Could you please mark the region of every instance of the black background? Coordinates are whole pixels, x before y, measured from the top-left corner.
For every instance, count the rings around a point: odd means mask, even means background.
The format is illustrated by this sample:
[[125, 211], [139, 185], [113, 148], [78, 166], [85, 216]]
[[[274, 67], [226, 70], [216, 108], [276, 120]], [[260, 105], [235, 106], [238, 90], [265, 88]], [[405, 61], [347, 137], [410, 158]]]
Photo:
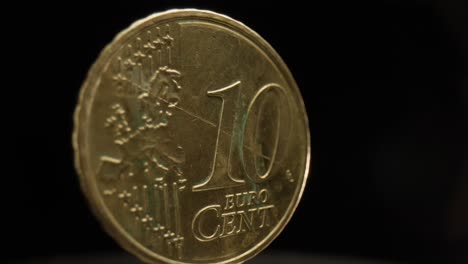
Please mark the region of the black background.
[[465, 147], [466, 123], [468, 36], [468, 4], [462, 0], [418, 1], [247, 1], [141, 1], [94, 3], [85, 1], [50, 3], [22, 3], [16, 8], [2, 8], [2, 14], [15, 16], [3, 23], [4, 42], [8, 47], [4, 52], [13, 59], [3, 62], [6, 71], [3, 103], [4, 109], [2, 130], [13, 134], [2, 139], [6, 143], [3, 180], [2, 240], [8, 244], [2, 250], [8, 260], [41, 258], [62, 255], [79, 255], [122, 250], [103, 231], [91, 213], [81, 192], [73, 165], [73, 153], [71, 145], [72, 117], [79, 89], [89, 68], [105, 45], [120, 31], [136, 20], [152, 13], [176, 7], [193, 7], [221, 12], [243, 22], [264, 37], [278, 52], [290, 68], [302, 92], [309, 116], [312, 142], [312, 169], [304, 197], [290, 224], [267, 250], [272, 251], [292, 251], [305, 254], [344, 256], [414, 262], [453, 263], [467, 263], [468, 241], [468, 180]]

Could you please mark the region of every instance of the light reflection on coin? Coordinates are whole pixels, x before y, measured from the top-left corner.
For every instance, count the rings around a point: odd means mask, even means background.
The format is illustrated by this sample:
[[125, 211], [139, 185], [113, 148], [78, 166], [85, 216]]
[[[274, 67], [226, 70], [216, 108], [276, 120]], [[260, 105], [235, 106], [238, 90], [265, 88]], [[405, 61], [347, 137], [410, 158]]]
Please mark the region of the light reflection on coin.
[[76, 154], [76, 164], [84, 191], [93, 209], [105, 228], [122, 246], [147, 263], [220, 263], [243, 262], [260, 252], [279, 234], [291, 217], [303, 192], [309, 168], [310, 148], [307, 118], [301, 96], [294, 80], [286, 66], [272, 48], [255, 32], [235, 20], [212, 12], [196, 10], [174, 10], [156, 14], [135, 23], [121, 34], [103, 51], [90, 71], [82, 89], [75, 115], [74, 145]]

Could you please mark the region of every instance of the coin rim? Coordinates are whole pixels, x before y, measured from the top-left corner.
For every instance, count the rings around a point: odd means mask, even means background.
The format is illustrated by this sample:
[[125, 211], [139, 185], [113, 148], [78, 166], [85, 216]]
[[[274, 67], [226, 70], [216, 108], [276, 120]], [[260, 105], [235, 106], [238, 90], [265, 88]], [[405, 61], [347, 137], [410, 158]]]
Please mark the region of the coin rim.
[[97, 59], [89, 71], [86, 79], [81, 88], [80, 93], [74, 115], [74, 128], [72, 139], [75, 156], [75, 166], [79, 176], [81, 187], [93, 212], [107, 233], [112, 237], [125, 249], [147, 263], [163, 262], [170, 263], [200, 263], [198, 262], [184, 262], [171, 259], [146, 248], [138, 241], [125, 232], [105, 204], [100, 196], [93, 187], [93, 173], [83, 173], [87, 166], [81, 162], [86, 158], [86, 144], [80, 145], [81, 138], [85, 132], [87, 125], [93, 94], [99, 85], [100, 79], [100, 74], [119, 45], [132, 35], [136, 31], [143, 27], [166, 20], [191, 17], [211, 20], [235, 30], [251, 41], [269, 57], [281, 73], [299, 101], [299, 110], [302, 114], [306, 137], [307, 151], [304, 174], [302, 178], [302, 184], [294, 194], [292, 200], [283, 216], [278, 223], [265, 238], [259, 241], [257, 245], [237, 256], [213, 263], [228, 263], [243, 262], [252, 258], [267, 247], [282, 231], [290, 220], [300, 201], [306, 185], [310, 167], [311, 150], [310, 143], [310, 135], [307, 115], [300, 91], [289, 69], [275, 50], [257, 33], [242, 23], [225, 15], [206, 10], [192, 9], [173, 9], [163, 12], [155, 13], [137, 21], [121, 32], [102, 50]]

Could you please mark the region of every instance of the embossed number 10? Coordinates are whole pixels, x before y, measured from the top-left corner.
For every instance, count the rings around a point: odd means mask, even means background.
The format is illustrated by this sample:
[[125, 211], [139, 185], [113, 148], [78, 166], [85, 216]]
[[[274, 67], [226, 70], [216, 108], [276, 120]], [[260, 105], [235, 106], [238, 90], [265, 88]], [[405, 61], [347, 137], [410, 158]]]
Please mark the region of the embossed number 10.
[[[267, 100], [268, 102], [268, 95], [272, 94], [277, 98], [279, 94], [283, 93], [283, 89], [278, 84], [268, 84], [259, 89], [252, 98], [245, 113], [240, 115], [236, 113], [236, 103], [239, 97], [239, 87], [242, 82], [238, 81], [225, 87], [207, 92], [207, 96], [221, 98], [222, 102], [219, 114], [218, 128], [214, 154], [210, 172], [208, 176], [200, 183], [192, 187], [192, 191], [201, 191], [226, 188], [245, 184], [245, 179], [240, 175], [246, 175], [252, 181], [258, 183], [265, 181], [270, 175], [274, 162], [279, 144], [281, 113], [278, 112], [276, 120], [267, 120], [274, 125], [272, 132], [274, 136], [270, 143], [274, 144], [268, 147], [271, 151], [268, 164], [259, 169], [256, 162], [254, 162], [256, 168], [254, 173], [249, 173], [246, 164], [243, 153], [245, 148], [251, 146], [244, 146], [245, 142], [244, 138], [245, 134], [246, 124], [253, 109], [258, 107], [260, 102], [260, 110]], [[237, 153], [239, 158], [237, 163], [241, 164], [241, 168], [237, 170], [233, 170], [233, 159]], [[257, 119], [258, 124], [255, 125], [255, 137], [261, 129], [262, 124], [258, 122], [260, 115]], [[280, 111], [278, 105], [277, 109], [270, 109], [270, 111]], [[266, 114], [263, 111], [258, 111], [258, 115]], [[232, 126], [231, 131], [225, 131]], [[256, 155], [262, 156], [262, 154], [256, 153]], [[237, 112], [244, 113], [244, 111], [238, 111]]]

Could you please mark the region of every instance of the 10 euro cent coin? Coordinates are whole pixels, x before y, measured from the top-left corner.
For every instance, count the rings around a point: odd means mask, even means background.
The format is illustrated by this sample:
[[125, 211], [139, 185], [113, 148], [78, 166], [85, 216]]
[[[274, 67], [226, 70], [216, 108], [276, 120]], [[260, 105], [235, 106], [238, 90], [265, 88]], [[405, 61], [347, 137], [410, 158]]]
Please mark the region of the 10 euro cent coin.
[[307, 116], [299, 90], [288, 68], [270, 45], [251, 29], [229, 17], [212, 12], [189, 9], [169, 11], [152, 15], [136, 22], [117, 36], [102, 52], [90, 71], [83, 85], [75, 115], [75, 129], [73, 138], [77, 168], [83, 190], [93, 210], [107, 231], [123, 247], [147, 263], [237, 263], [246, 261], [260, 252], [281, 232], [291, 217], [303, 193], [309, 168], [310, 144]]

